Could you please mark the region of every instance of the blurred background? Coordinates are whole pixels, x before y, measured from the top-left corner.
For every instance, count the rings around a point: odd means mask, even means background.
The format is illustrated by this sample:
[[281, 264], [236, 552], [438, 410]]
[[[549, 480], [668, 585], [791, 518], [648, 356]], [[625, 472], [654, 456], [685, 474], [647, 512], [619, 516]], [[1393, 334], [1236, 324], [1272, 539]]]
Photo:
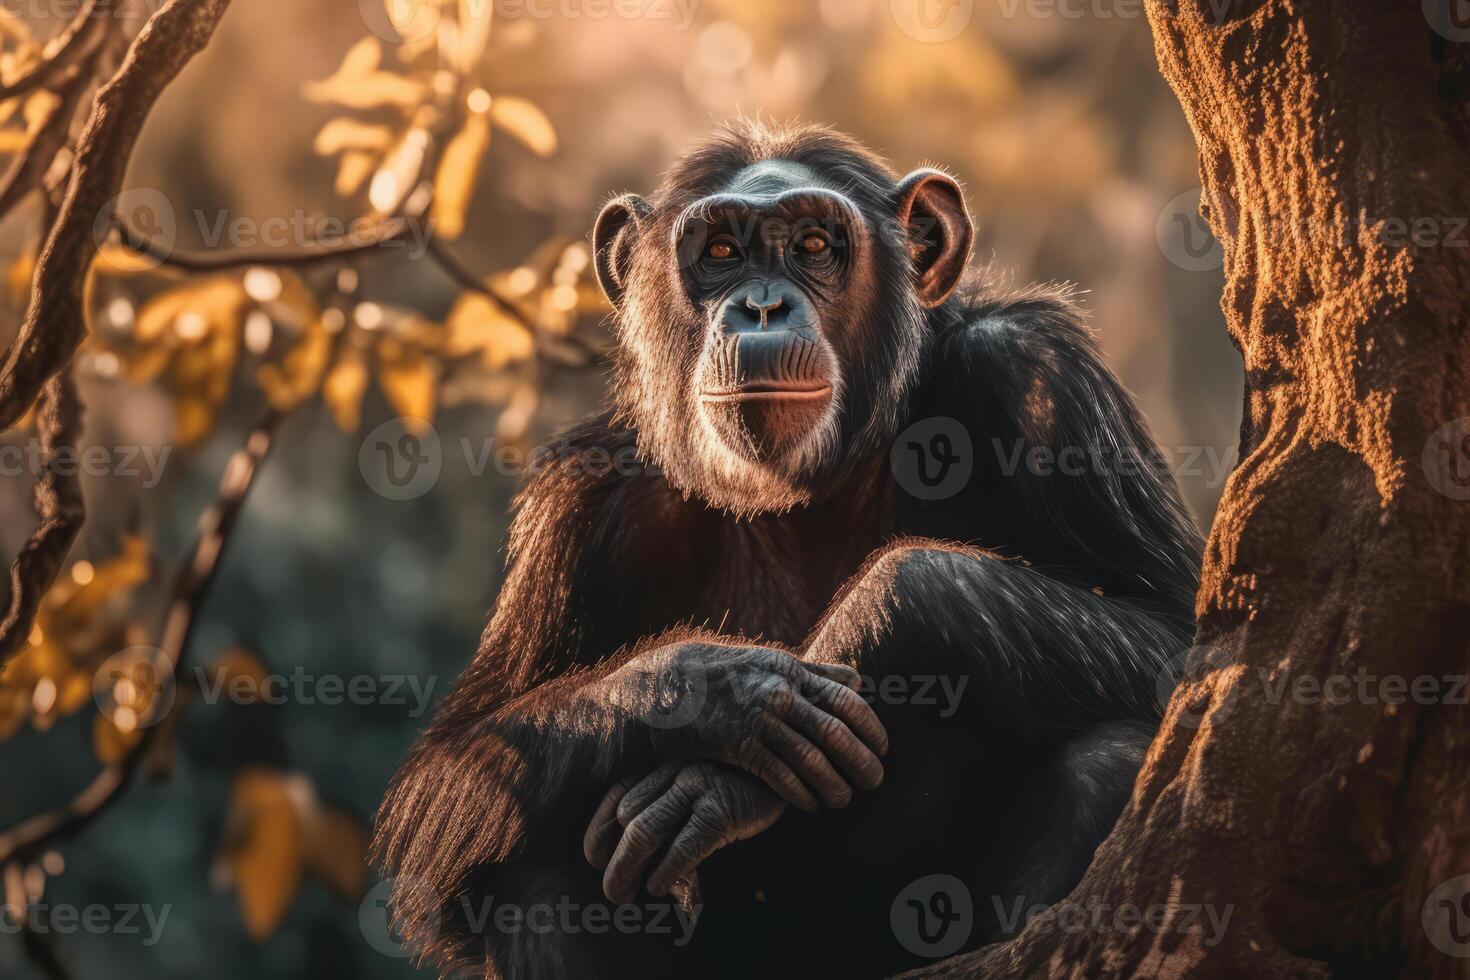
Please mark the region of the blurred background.
[[[120, 650], [157, 643], [171, 588], [228, 460], [273, 405], [274, 440], [194, 627], [173, 713], [132, 783], [81, 833], [6, 871], [8, 889], [29, 893], [69, 974], [78, 977], [401, 977], [415, 973], [384, 932], [374, 878], [361, 866], [369, 819], [391, 775], [432, 705], [471, 657], [501, 576], [507, 509], [517, 485], [515, 455], [597, 406], [603, 396], [604, 311], [587, 276], [586, 237], [600, 204], [616, 191], [650, 191], [675, 158], [719, 122], [737, 114], [828, 123], [869, 143], [902, 171], [934, 161], [964, 180], [979, 231], [978, 256], [1020, 279], [1078, 283], [1110, 364], [1139, 398], [1206, 527], [1235, 449], [1242, 377], [1218, 309], [1221, 267], [1198, 220], [1195, 150], [1182, 114], [1155, 69], [1148, 26], [1135, 3], [893, 0], [505, 0], [497, 6], [413, 0], [254, 0], [234, 4], [209, 47], [168, 90], [150, 119], [129, 173], [126, 214], [178, 251], [279, 250], [256, 265], [190, 274], [105, 247], [88, 295], [93, 336], [75, 364], [87, 415], [83, 444], [105, 450], [84, 476], [88, 521], [23, 653], [0, 676], [0, 830], [72, 799], [103, 765], [123, 764], [138, 744], [138, 723], [108, 710], [103, 665]], [[449, 254], [435, 258], [413, 239], [336, 262], [294, 263], [289, 253], [320, 231], [365, 215], [431, 218]], [[11, 265], [3, 322], [22, 317], [41, 204], [32, 200], [0, 224], [0, 258]], [[437, 441], [439, 466], [406, 486], [374, 476], [370, 462], [381, 433]], [[15, 70], [14, 57], [59, 31], [70, 8], [7, 4], [0, 74]], [[7, 563], [35, 525], [26, 466], [0, 465], [0, 540]], [[41, 976], [9, 919], [0, 935], [0, 976]], [[10, 104], [0, 147], [15, 152], [44, 106]], [[22, 425], [0, 443], [23, 453], [35, 437]]]

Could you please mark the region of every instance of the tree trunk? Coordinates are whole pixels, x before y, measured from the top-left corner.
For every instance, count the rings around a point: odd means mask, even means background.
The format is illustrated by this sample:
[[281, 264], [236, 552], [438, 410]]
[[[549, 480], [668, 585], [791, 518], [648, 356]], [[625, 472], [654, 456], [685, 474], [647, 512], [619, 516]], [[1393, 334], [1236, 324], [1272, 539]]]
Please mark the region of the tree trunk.
[[1070, 899], [1033, 919], [1017, 939], [931, 968], [925, 976], [1470, 976], [1470, 716], [1464, 679], [1470, 666], [1470, 363], [1466, 331], [1470, 297], [1470, 20], [1448, 17], [1463, 0], [1147, 0], [1161, 68], [1181, 102], [1198, 141], [1205, 213], [1226, 250], [1224, 312], [1247, 369], [1241, 464], [1229, 481], [1209, 542], [1198, 602], [1199, 642], [1120, 822]]

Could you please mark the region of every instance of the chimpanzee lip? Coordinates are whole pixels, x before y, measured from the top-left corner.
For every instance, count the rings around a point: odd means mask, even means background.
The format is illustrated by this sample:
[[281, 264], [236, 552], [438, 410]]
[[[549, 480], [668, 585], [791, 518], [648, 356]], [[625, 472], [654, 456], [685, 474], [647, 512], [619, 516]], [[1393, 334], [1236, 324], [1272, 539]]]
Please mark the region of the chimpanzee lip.
[[828, 397], [831, 393], [831, 386], [825, 383], [816, 386], [767, 381], [763, 382], [749, 382], [734, 389], [715, 391], [703, 391], [700, 396], [703, 402], [719, 403], [761, 401], [810, 401]]

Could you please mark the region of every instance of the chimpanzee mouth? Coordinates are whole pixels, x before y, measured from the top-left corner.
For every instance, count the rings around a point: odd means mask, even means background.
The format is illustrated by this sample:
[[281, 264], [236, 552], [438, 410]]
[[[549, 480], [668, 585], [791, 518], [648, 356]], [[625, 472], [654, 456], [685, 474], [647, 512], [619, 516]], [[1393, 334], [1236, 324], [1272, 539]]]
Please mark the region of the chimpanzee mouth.
[[815, 401], [831, 396], [831, 386], [825, 383], [814, 385], [807, 383], [795, 384], [777, 381], [743, 383], [738, 388], [713, 391], [702, 391], [700, 398], [704, 403], [723, 403], [791, 401]]

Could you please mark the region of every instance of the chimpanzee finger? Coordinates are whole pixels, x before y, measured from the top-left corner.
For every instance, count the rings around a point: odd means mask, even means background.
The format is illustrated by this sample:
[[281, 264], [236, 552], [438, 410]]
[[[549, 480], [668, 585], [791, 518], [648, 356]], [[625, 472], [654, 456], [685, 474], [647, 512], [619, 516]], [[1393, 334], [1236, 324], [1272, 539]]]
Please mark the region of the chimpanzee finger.
[[838, 808], [846, 806], [852, 798], [852, 789], [834, 768], [823, 751], [784, 722], [777, 721], [768, 726], [764, 736], [766, 742], [822, 801], [827, 807]]
[[884, 773], [882, 764], [874, 753], [858, 739], [841, 719], [818, 708], [801, 697], [795, 697], [786, 719], [795, 728], [806, 735], [843, 769], [859, 788], [866, 790], [874, 789], [881, 784]]
[[805, 661], [801, 661], [802, 666], [808, 671], [817, 675], [836, 682], [855, 691], [861, 686], [862, 679], [860, 674], [857, 670], [844, 665]]
[[684, 764], [670, 761], [664, 763], [643, 779], [632, 784], [623, 797], [616, 810], [616, 818], [622, 827], [626, 827], [634, 818], [668, 790], [682, 769]]
[[803, 685], [803, 692], [812, 703], [845, 722], [849, 729], [859, 736], [875, 754], [881, 757], [887, 753], [889, 742], [886, 730], [871, 707], [853, 690], [823, 678], [812, 678], [808, 684]]
[[608, 899], [620, 905], [633, 901], [648, 865], [687, 817], [692, 802], [681, 793], [670, 791], [654, 801], [627, 825], [603, 876], [603, 890]]
[[785, 763], [763, 745], [755, 743], [740, 761], [740, 765], [765, 784], [783, 800], [807, 812], [816, 812], [819, 808], [819, 802]]
[[612, 786], [603, 798], [589, 824], [584, 836], [584, 855], [591, 865], [600, 870], [605, 868], [624, 829], [618, 814], [620, 802], [633, 785], [632, 779], [626, 779]]
[[665, 895], [678, 880], [692, 875], [705, 860], [721, 848], [723, 842], [719, 835], [711, 830], [705, 823], [692, 816], [674, 838], [663, 858], [648, 877], [647, 887], [649, 894], [656, 896]]

